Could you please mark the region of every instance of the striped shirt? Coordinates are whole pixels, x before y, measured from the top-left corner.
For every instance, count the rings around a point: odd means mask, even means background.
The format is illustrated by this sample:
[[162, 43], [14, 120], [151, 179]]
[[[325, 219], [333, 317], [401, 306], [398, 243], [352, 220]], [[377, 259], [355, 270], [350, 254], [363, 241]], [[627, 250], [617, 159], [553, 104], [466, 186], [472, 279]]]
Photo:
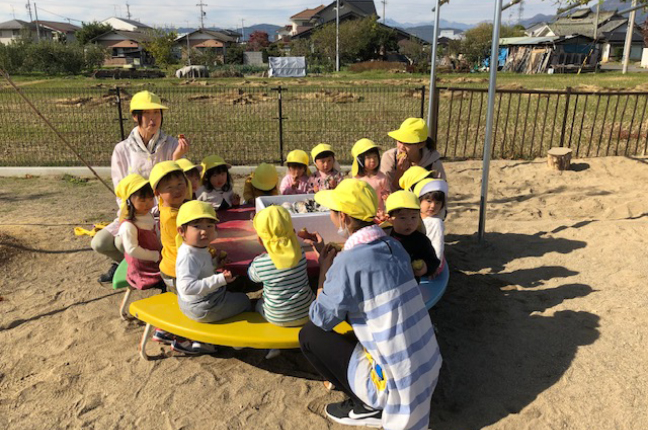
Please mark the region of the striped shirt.
[[266, 252], [258, 256], [252, 261], [247, 273], [251, 281], [263, 284], [263, 309], [267, 320], [272, 323], [287, 323], [308, 317], [310, 304], [314, 299], [314, 295], [309, 285], [307, 273], [307, 263], [302, 251], [302, 256], [296, 267], [278, 270]]
[[370, 242], [365, 242], [373, 235], [374, 227], [368, 227], [355, 233], [347, 241], [356, 244], [337, 256], [329, 270], [321, 293], [311, 307], [310, 316], [313, 323], [324, 330], [331, 330], [342, 321], [348, 320], [359, 341], [350, 359], [347, 372], [350, 387], [356, 396], [370, 407], [382, 410], [382, 427], [387, 430], [423, 430], [428, 428], [431, 398], [437, 382], [442, 360], [431, 322], [412, 271], [409, 257], [402, 245], [390, 237], [380, 237]]

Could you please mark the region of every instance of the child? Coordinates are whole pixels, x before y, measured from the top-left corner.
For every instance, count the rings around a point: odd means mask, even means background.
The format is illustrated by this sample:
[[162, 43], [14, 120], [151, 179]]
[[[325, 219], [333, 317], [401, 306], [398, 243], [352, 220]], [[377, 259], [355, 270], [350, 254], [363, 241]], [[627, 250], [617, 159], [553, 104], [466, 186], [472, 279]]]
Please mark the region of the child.
[[441, 263], [440, 271], [445, 267], [444, 249], [444, 236], [445, 232], [444, 223], [441, 214], [446, 204], [446, 198], [448, 191], [448, 186], [446, 181], [442, 179], [425, 179], [416, 186], [414, 193], [419, 197], [420, 203], [420, 213], [426, 230], [426, 234], [430, 240], [436, 252], [437, 256]]
[[175, 239], [176, 233], [176, 219], [179, 209], [183, 202], [191, 197], [191, 187], [181, 168], [175, 161], [165, 161], [154, 165], [149, 180], [154, 193], [158, 198], [158, 203], [160, 214], [160, 234], [162, 245], [162, 258], [159, 265], [162, 278], [170, 291], [175, 292], [175, 271], [177, 248]]
[[306, 194], [310, 192], [309, 185], [309, 158], [306, 152], [302, 150], [292, 150], [287, 157], [287, 173], [284, 177], [280, 185], [280, 191], [282, 195]]
[[[256, 310], [263, 315], [266, 320], [276, 325], [288, 327], [294, 327], [303, 325], [309, 321], [309, 306], [314, 299], [314, 295], [309, 285], [306, 259], [294, 231], [290, 215], [286, 209], [280, 206], [269, 206], [255, 215], [253, 225], [256, 231], [260, 242], [267, 252], [256, 257], [252, 262], [248, 270], [250, 281], [263, 283], [263, 296], [257, 303]], [[265, 358], [271, 358], [279, 354], [277, 350], [271, 350]]]
[[353, 178], [360, 179], [370, 184], [374, 189], [378, 197], [379, 205], [378, 212], [384, 211], [384, 200], [389, 195], [390, 189], [386, 176], [380, 170], [380, 154], [379, 147], [371, 140], [364, 138], [357, 141], [352, 148], [353, 161], [351, 175]]
[[389, 196], [386, 201], [386, 208], [392, 228], [389, 234], [401, 243], [410, 256], [414, 273], [418, 280], [422, 276], [433, 276], [440, 265], [440, 262], [430, 241], [426, 235], [417, 230], [420, 222], [420, 205], [417, 196], [412, 192], [400, 190], [394, 193]]
[[408, 191], [413, 191], [416, 185], [424, 179], [433, 178], [437, 177], [437, 173], [434, 171], [429, 171], [422, 167], [418, 166], [412, 166], [406, 170], [399, 180], [399, 185], [401, 189]]
[[201, 187], [197, 190], [197, 200], [201, 201], [205, 201], [211, 204], [215, 210], [224, 210], [240, 204], [240, 196], [233, 192], [233, 181], [229, 172], [230, 167], [219, 155], [212, 155], [204, 158], [201, 163], [202, 169]]
[[196, 199], [196, 193], [200, 186], [200, 181], [201, 177], [200, 170], [200, 166], [196, 166], [189, 160], [185, 158], [181, 158], [175, 161], [182, 169], [185, 175], [189, 181], [191, 185], [192, 189], [193, 197], [192, 199]]
[[257, 197], [264, 196], [271, 196], [278, 195], [278, 191], [277, 187], [278, 181], [278, 174], [275, 166], [265, 163], [261, 163], [255, 170], [246, 180], [244, 186], [243, 197], [244, 203], [254, 204]]
[[317, 170], [311, 175], [309, 182], [309, 188], [316, 193], [321, 190], [335, 189], [338, 184], [342, 181], [343, 177], [341, 172], [336, 167], [335, 155], [330, 145], [328, 144], [321, 143], [312, 148], [311, 155]]
[[118, 235], [121, 237], [128, 266], [126, 279], [132, 287], [142, 290], [148, 289], [153, 287], [162, 289], [165, 293], [166, 288], [160, 275], [159, 264], [162, 247], [155, 226], [155, 221], [150, 211], [155, 204], [153, 189], [147, 180], [138, 174], [130, 174], [121, 180], [116, 189], [116, 194], [122, 201], [119, 218], [121, 222]]
[[[246, 294], [228, 292], [225, 286], [236, 278], [227, 270], [214, 274], [214, 266], [208, 246], [216, 237], [216, 224], [218, 220], [212, 206], [208, 202], [190, 201], [181, 206], [176, 221], [179, 246], [176, 264], [178, 305], [185, 316], [198, 322], [209, 323], [226, 319], [250, 309], [250, 302]], [[216, 351], [213, 346], [196, 342], [175, 340], [172, 349], [191, 354]]]

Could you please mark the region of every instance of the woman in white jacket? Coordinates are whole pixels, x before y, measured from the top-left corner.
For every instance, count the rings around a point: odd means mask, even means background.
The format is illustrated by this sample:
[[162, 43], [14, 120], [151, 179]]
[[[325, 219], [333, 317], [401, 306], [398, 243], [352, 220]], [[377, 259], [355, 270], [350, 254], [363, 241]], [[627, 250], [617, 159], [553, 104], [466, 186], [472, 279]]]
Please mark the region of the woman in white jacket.
[[[148, 91], [143, 91], [134, 95], [130, 104], [130, 111], [136, 124], [126, 139], [115, 146], [111, 160], [111, 177], [115, 187], [125, 177], [130, 174], [136, 173], [148, 179], [152, 167], [158, 162], [170, 160], [176, 160], [184, 156], [189, 148], [189, 143], [183, 136], [178, 140], [164, 133], [161, 129], [163, 121], [163, 111], [168, 108], [162, 104], [159, 96]], [[99, 282], [111, 282], [118, 264], [123, 258], [123, 249], [121, 241], [117, 235], [119, 228], [119, 223], [117, 219], [95, 235], [91, 243], [93, 250], [112, 259], [113, 263], [108, 271], [99, 278]], [[117, 197], [117, 206], [121, 207], [121, 201]]]

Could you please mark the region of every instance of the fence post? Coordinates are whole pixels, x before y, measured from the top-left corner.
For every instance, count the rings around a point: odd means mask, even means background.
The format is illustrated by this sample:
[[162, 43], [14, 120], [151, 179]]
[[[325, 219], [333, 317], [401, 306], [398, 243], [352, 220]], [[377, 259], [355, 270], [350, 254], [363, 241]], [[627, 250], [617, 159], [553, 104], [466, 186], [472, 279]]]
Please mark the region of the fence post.
[[120, 124], [121, 140], [125, 140], [124, 122], [123, 117], [121, 106], [121, 102], [120, 89], [117, 85], [114, 89], [109, 89], [109, 94], [114, 94], [116, 97], [116, 103], [118, 116], [119, 126]]
[[420, 91], [421, 89], [421, 101], [420, 114], [420, 118], [426, 118], [424, 117], [425, 111], [425, 86], [421, 86]]
[[279, 159], [281, 165], [284, 161], [283, 152], [284, 147], [283, 140], [283, 120], [284, 118], [282, 112], [282, 93], [283, 89], [280, 85], [275, 88], [271, 88], [272, 91], [278, 91], [278, 118], [274, 118], [279, 120]]
[[565, 104], [565, 108], [564, 112], [561, 132], [560, 143], [559, 147], [563, 147], [566, 129], [567, 119], [569, 107], [571, 93], [572, 91], [572, 87], [567, 87], [566, 97]]
[[439, 112], [439, 108], [440, 92], [438, 86], [437, 88], [435, 83], [436, 90], [434, 91], [432, 103], [432, 108], [433, 112], [431, 116], [432, 119], [431, 124], [427, 124], [429, 128], [430, 126], [431, 136], [434, 140], [435, 144], [438, 148], [438, 132]]

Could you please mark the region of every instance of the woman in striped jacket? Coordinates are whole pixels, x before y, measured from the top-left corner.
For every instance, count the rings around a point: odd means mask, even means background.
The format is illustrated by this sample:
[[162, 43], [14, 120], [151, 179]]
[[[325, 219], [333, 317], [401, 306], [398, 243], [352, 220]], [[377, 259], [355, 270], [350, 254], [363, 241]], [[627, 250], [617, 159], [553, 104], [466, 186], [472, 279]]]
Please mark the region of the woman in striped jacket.
[[[378, 203], [375, 191], [365, 182], [355, 179], [346, 179], [334, 190], [318, 192], [314, 198], [317, 202], [331, 209], [331, 219], [341, 235], [348, 237], [341, 253], [337, 254], [333, 247], [327, 246], [322, 249], [320, 259], [320, 283], [317, 298], [310, 307], [310, 322], [300, 331], [300, 346], [307, 358], [320, 374], [350, 397], [346, 401], [326, 405], [326, 414], [340, 424], [377, 427], [388, 429], [428, 429], [431, 397], [436, 385], [442, 361], [432, 325], [413, 274], [409, 256], [399, 243], [387, 235], [373, 222]], [[353, 339], [334, 333], [333, 328], [343, 321], [349, 322], [357, 338]]]

